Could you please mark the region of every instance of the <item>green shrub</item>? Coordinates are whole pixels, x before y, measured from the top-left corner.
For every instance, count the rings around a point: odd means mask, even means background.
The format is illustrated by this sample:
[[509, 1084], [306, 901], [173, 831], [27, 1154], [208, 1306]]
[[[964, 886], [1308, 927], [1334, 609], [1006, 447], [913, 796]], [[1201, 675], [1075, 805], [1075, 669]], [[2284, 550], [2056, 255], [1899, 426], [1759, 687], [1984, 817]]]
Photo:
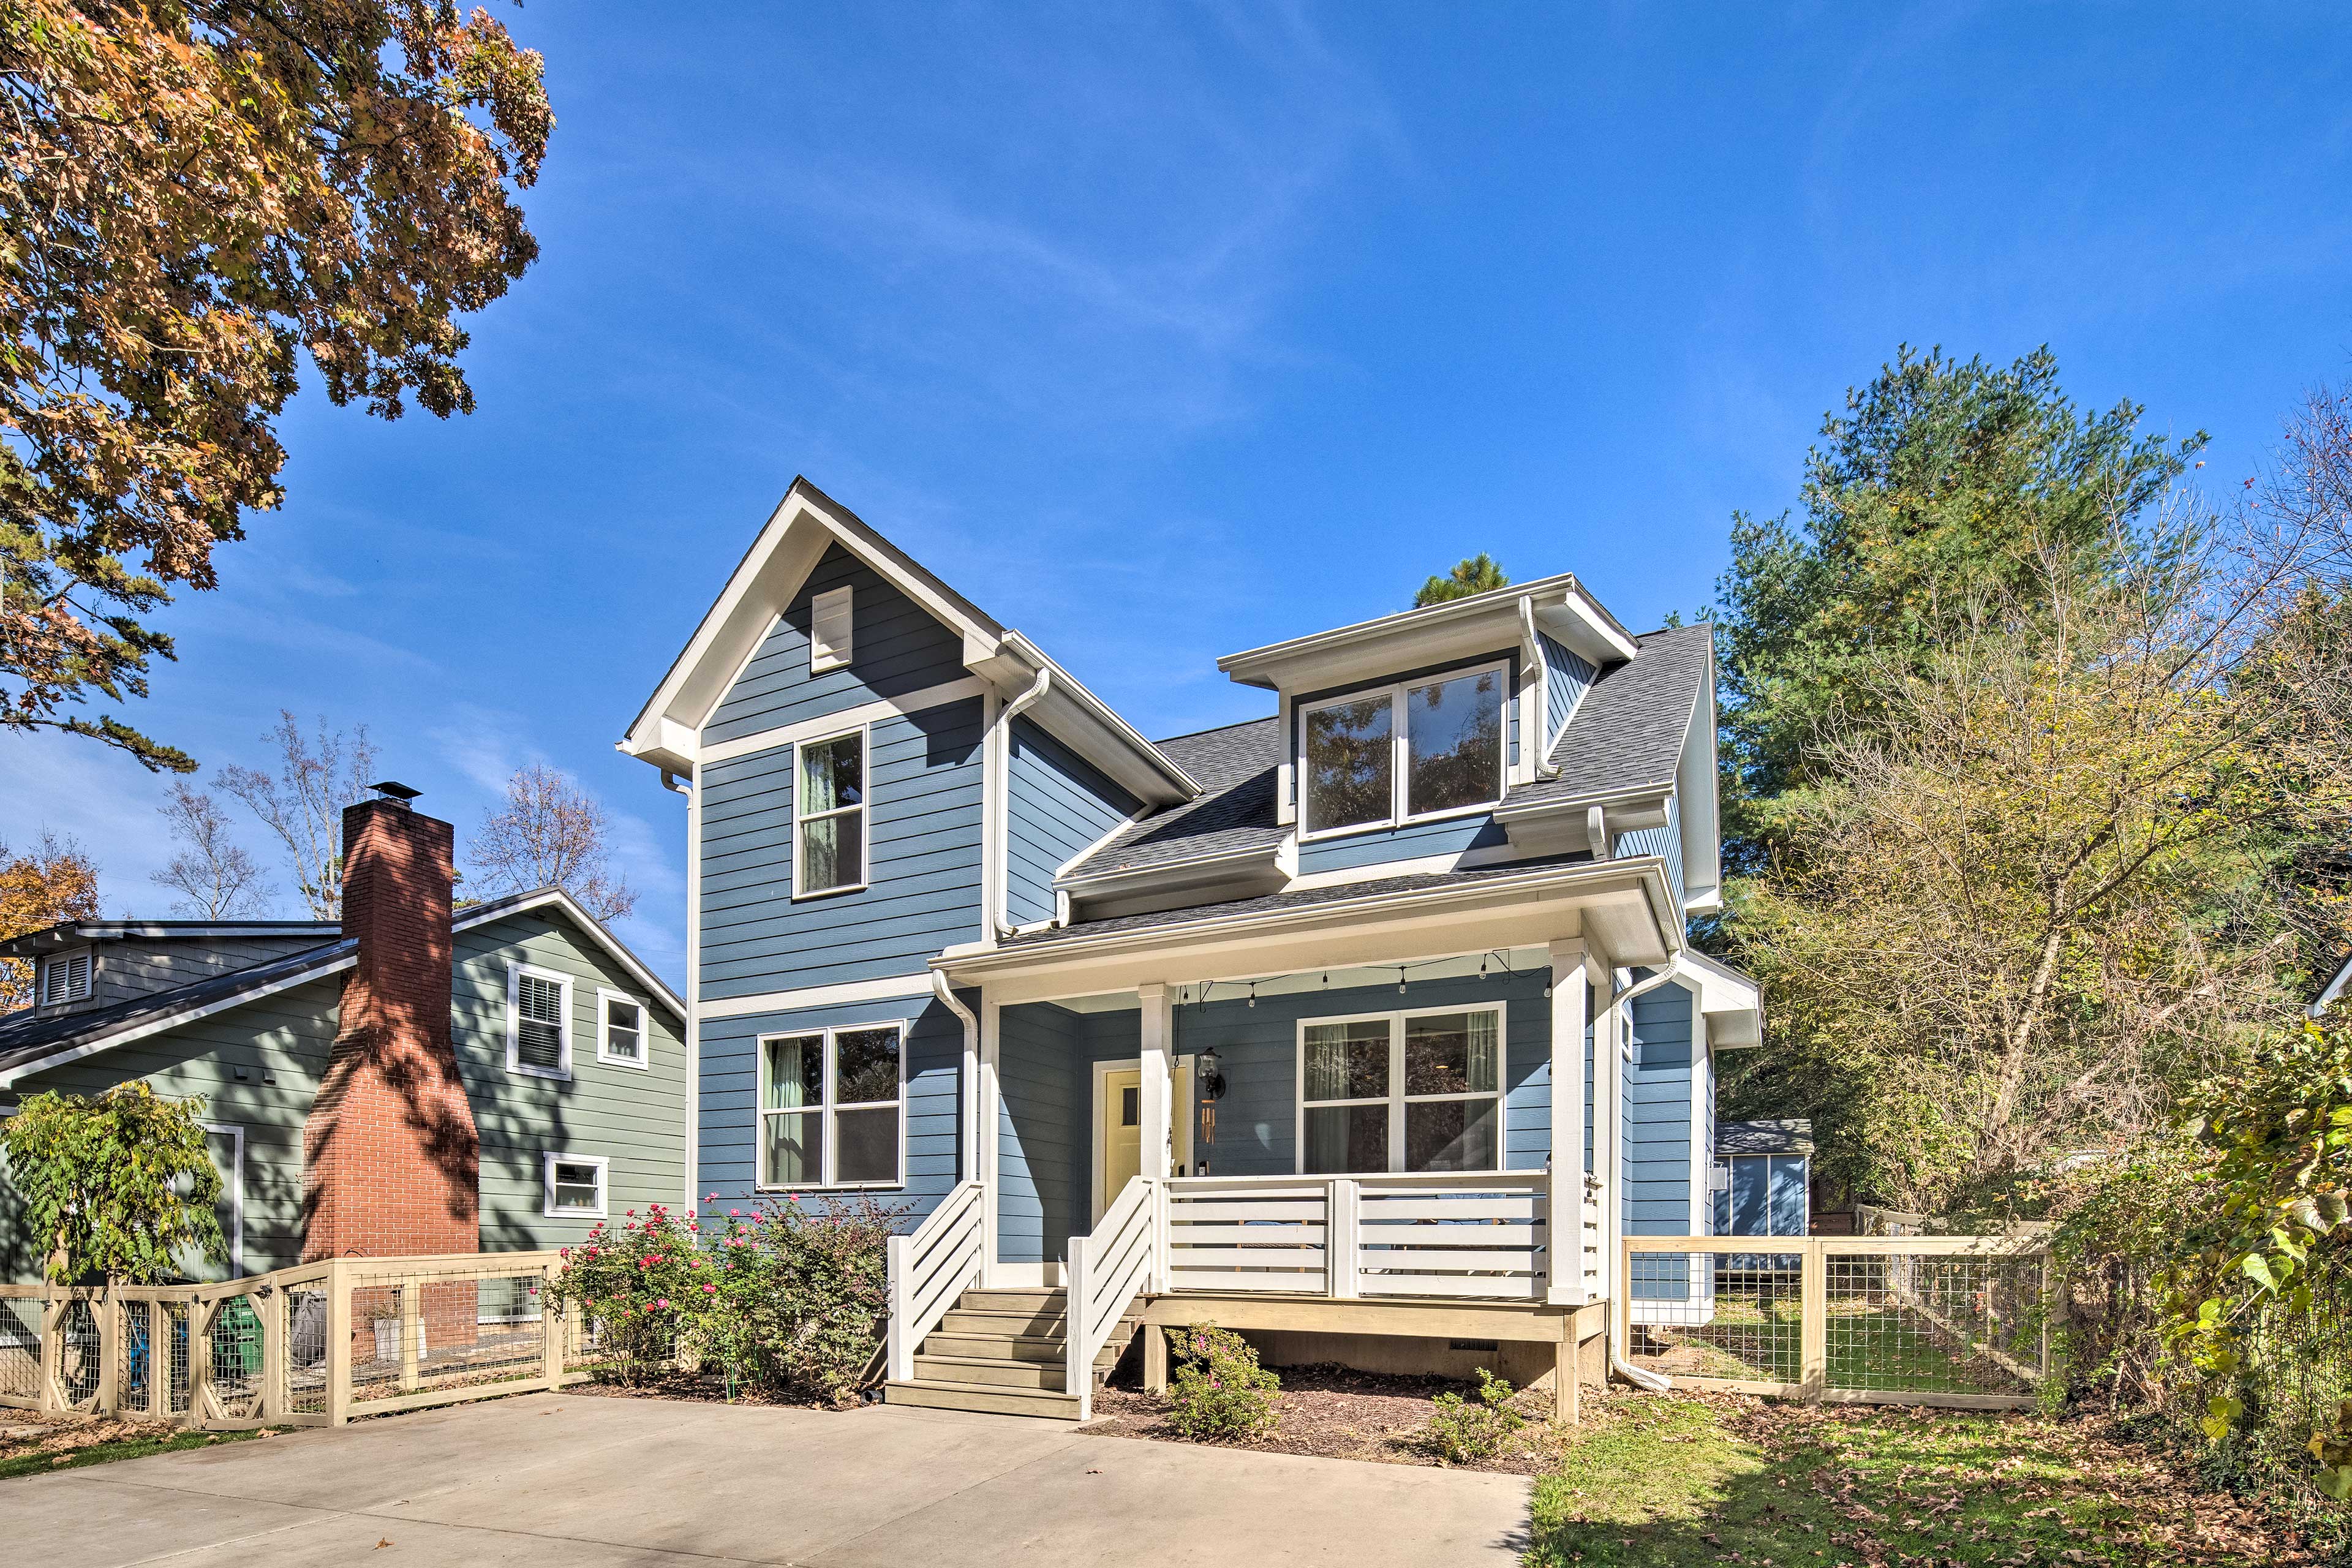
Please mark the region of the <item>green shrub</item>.
[[1451, 1463], [1466, 1464], [1490, 1459], [1500, 1453], [1508, 1438], [1526, 1424], [1522, 1417], [1507, 1406], [1514, 1391], [1509, 1382], [1479, 1368], [1479, 1392], [1475, 1403], [1450, 1391], [1437, 1394], [1433, 1401], [1434, 1411], [1420, 1442], [1429, 1451]]
[[146, 1284], [180, 1277], [193, 1257], [220, 1267], [229, 1257], [215, 1212], [222, 1184], [207, 1148], [201, 1100], [173, 1100], [158, 1097], [144, 1080], [131, 1080], [91, 1098], [42, 1092], [26, 1097], [13, 1116], [0, 1121], [0, 1141], [20, 1200], [22, 1234], [52, 1283], [96, 1280]]
[[1171, 1425], [1189, 1440], [1206, 1442], [1237, 1440], [1269, 1433], [1276, 1424], [1276, 1406], [1280, 1389], [1279, 1377], [1259, 1364], [1255, 1350], [1238, 1335], [1208, 1323], [1197, 1323], [1181, 1331], [1171, 1331], [1171, 1345], [1181, 1361], [1173, 1377], [1169, 1416]]

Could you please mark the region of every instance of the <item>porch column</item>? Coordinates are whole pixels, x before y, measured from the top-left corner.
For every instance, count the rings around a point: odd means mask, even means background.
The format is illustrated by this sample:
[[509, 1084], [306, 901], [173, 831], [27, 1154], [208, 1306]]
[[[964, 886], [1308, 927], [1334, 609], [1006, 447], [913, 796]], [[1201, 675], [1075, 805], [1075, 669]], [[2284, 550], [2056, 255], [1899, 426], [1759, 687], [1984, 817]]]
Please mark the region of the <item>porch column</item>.
[[1583, 1040], [1588, 1022], [1588, 954], [1583, 939], [1555, 941], [1549, 944], [1550, 990], [1550, 1080], [1552, 1105], [1550, 1196], [1551, 1266], [1545, 1300], [1551, 1304], [1581, 1305], [1586, 1300], [1582, 1223], [1585, 1163], [1585, 1133], [1582, 1112], [1585, 1091]]
[[1139, 1174], [1146, 1180], [1159, 1184], [1170, 1178], [1172, 1138], [1172, 1006], [1169, 986], [1163, 983], [1149, 983], [1137, 987], [1140, 1008]]
[[981, 1009], [978, 1087], [975, 1118], [975, 1173], [982, 1184], [982, 1286], [994, 1286], [999, 1273], [999, 1182], [1001, 1095], [999, 1079], [1001, 1004], [990, 996], [983, 985]]
[[[1602, 1184], [1601, 1194], [1602, 1243], [1601, 1297], [1617, 1304], [1611, 1320], [1621, 1324], [1625, 1321], [1622, 1300], [1626, 1287], [1622, 1269], [1624, 1226], [1621, 1142], [1623, 1114], [1622, 1088], [1622, 1006], [1612, 994], [1617, 990], [1615, 966], [1612, 955], [1597, 951], [1588, 955], [1595, 979], [1608, 999], [1597, 1016], [1595, 1032], [1595, 1173]], [[1624, 1352], [1621, 1333], [1618, 1350]]]

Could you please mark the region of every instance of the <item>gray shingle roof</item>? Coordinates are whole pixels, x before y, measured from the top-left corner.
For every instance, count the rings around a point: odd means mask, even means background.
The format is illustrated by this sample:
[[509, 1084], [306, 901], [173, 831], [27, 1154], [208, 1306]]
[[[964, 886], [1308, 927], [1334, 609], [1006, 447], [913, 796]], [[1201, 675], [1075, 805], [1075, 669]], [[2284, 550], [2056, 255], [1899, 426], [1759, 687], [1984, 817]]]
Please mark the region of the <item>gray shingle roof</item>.
[[1028, 947], [1119, 931], [1178, 926], [1194, 921], [1371, 898], [1387, 894], [1467, 885], [1590, 860], [1590, 855], [1578, 855], [1524, 860], [1467, 871], [1426, 873], [1310, 888], [1246, 899], [1077, 922], [1066, 927], [1010, 939], [1004, 946]]
[[29, 1009], [0, 1019], [0, 1071], [7, 1070], [73, 1046], [99, 1040], [144, 1024], [296, 984], [357, 953], [357, 940], [331, 942], [252, 966], [90, 1011], [41, 1016]]
[[1073, 874], [1089, 875], [1181, 862], [1223, 853], [1260, 849], [1271, 854], [1286, 833], [1276, 821], [1276, 783], [1282, 750], [1279, 717], [1270, 717], [1153, 742], [1156, 746], [1202, 785], [1204, 794], [1192, 801], [1162, 811], [1130, 826], [1073, 868]]
[[1684, 742], [1709, 669], [1712, 626], [1703, 624], [1647, 633], [1638, 638], [1641, 651], [1634, 658], [1604, 668], [1580, 703], [1552, 750], [1550, 761], [1559, 776], [1510, 792], [1511, 804], [1612, 793], [1674, 782]]

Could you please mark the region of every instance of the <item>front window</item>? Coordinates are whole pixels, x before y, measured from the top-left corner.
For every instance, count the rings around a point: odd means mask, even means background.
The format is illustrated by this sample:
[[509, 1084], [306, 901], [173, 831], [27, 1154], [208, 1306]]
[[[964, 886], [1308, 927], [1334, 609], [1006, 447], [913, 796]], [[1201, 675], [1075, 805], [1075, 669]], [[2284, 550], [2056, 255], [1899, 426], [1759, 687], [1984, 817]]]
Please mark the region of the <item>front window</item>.
[[1506, 669], [1497, 666], [1421, 682], [1411, 682], [1302, 710], [1304, 826], [1309, 835], [1398, 822], [1475, 808], [1499, 800], [1504, 784]]
[[600, 1062], [639, 1068], [648, 1067], [644, 1005], [620, 993], [605, 990], [599, 992], [599, 1028], [598, 1058]]
[[510, 1071], [530, 1076], [566, 1078], [571, 1076], [571, 979], [556, 973], [517, 964], [509, 966], [507, 1066]]
[[602, 1156], [580, 1156], [551, 1153], [546, 1156], [544, 1171], [545, 1199], [544, 1213], [547, 1217], [604, 1218], [607, 1213], [606, 1184], [609, 1160]]
[[1478, 1171], [1501, 1168], [1501, 1009], [1482, 1008], [1306, 1022], [1301, 1025], [1299, 1163], [1302, 1173], [1321, 1174]]
[[770, 1037], [761, 1042], [760, 1185], [770, 1188], [893, 1186], [901, 1184], [904, 1106], [904, 1026], [893, 1024]]
[[799, 759], [799, 784], [795, 803], [796, 839], [796, 893], [802, 896], [856, 889], [865, 884], [866, 811], [866, 736], [863, 730], [801, 745]]

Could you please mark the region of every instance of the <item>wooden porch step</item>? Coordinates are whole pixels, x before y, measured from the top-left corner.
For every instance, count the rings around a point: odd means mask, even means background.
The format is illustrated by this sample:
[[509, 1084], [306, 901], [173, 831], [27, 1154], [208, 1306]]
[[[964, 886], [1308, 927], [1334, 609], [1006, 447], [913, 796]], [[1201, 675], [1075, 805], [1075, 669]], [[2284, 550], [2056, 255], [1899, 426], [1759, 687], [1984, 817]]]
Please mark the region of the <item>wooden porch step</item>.
[[1052, 1310], [1026, 1309], [992, 1310], [969, 1308], [961, 1302], [943, 1315], [939, 1329], [945, 1332], [1004, 1335], [1060, 1339], [1065, 1334], [1066, 1317], [1057, 1306]]
[[[956, 1333], [936, 1331], [926, 1337], [919, 1352], [919, 1355], [1021, 1363], [1062, 1363], [1066, 1341], [1062, 1336]], [[1114, 1366], [1139, 1324], [1138, 1319], [1124, 1319], [1097, 1353], [1094, 1363], [1098, 1373]]]
[[959, 1303], [973, 1310], [1011, 1311], [1015, 1310], [1063, 1312], [1066, 1305], [1066, 1291], [1058, 1288], [973, 1288], [963, 1292]]
[[921, 1353], [913, 1358], [914, 1380], [923, 1383], [954, 1383], [1063, 1392], [1066, 1387], [1066, 1369], [1057, 1362], [1024, 1361]]
[[1028, 1390], [992, 1384], [918, 1379], [910, 1382], [892, 1381], [884, 1385], [886, 1404], [1069, 1420], [1076, 1419], [1080, 1403], [1076, 1395], [1050, 1390]]

